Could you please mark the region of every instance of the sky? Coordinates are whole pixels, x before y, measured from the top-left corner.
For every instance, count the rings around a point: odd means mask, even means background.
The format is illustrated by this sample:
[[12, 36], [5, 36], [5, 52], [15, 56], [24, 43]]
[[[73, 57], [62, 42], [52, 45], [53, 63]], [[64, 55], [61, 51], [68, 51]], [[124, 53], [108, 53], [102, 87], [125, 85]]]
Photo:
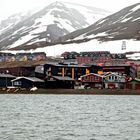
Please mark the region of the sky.
[[[16, 13], [23, 11], [27, 11], [33, 9], [40, 8], [49, 5], [51, 3], [55, 2], [56, 0], [1, 0], [0, 3], [0, 20], [4, 19], [13, 14]], [[62, 0], [60, 1], [75, 3], [79, 3], [83, 5], [91, 6], [93, 7], [102, 8], [109, 11], [116, 12], [127, 6], [134, 4], [139, 2], [139, 0], [72, 0]], [[58, 1], [60, 0], [57, 0]]]

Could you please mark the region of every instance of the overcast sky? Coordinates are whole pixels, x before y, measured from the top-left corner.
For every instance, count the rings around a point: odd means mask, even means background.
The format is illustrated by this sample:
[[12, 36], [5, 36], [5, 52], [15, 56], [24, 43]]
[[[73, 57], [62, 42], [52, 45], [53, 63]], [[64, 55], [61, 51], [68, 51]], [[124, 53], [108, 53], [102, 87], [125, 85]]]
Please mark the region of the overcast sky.
[[[25, 11], [31, 9], [35, 9], [37, 7], [42, 7], [43, 5], [46, 6], [51, 3], [57, 1], [55, 0], [1, 0], [0, 3], [0, 18], [6, 17], [14, 13], [16, 13], [20, 11]], [[125, 7], [139, 2], [139, 0], [72, 0], [60, 0], [65, 2], [79, 3], [84, 5], [91, 6], [99, 8], [103, 8], [103, 9], [115, 12]]]

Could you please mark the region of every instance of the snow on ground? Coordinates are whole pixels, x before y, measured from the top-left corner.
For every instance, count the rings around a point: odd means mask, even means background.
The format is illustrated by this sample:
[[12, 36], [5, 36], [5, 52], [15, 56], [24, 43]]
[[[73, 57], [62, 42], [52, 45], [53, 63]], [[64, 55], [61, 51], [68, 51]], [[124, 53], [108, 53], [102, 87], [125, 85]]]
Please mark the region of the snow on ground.
[[[45, 52], [47, 56], [55, 56], [53, 57], [60, 56], [63, 52], [67, 51], [71, 52], [72, 51], [80, 52], [85, 51], [110, 51], [112, 53], [123, 53], [131, 51], [140, 51], [140, 42], [138, 41], [130, 40], [126, 40], [114, 41], [104, 42], [102, 43], [96, 40], [91, 40], [91, 41], [83, 43], [77, 44], [76, 43], [63, 45], [59, 44], [60, 45], [51, 46], [40, 48], [35, 49], [35, 50], [26, 51], [20, 50], [22, 51], [2, 51], [5, 52], [9, 52], [14, 54], [18, 52], [32, 52], [30, 53], [37, 52]], [[122, 46], [122, 41], [125, 41], [126, 43], [126, 50], [121, 50]], [[133, 57], [133, 55], [129, 57], [136, 59], [140, 59], [140, 53], [138, 53]]]
[[[83, 43], [77, 44], [74, 43], [72, 44], [61, 45], [61, 44], [53, 46], [41, 48], [39, 48], [33, 51], [38, 52], [46, 52], [47, 56], [54, 56], [61, 55], [63, 52], [68, 51], [74, 51], [78, 52], [87, 51], [110, 51], [112, 53], [122, 53], [130, 51], [139, 51], [140, 49], [140, 44], [139, 46], [140, 42], [139, 41], [127, 40], [114, 41], [104, 42], [102, 43], [96, 40], [91, 40], [91, 41]], [[121, 50], [122, 46], [122, 41], [126, 41], [126, 50]]]
[[133, 53], [135, 54], [126, 55], [126, 57], [134, 60], [140, 59], [140, 53]]

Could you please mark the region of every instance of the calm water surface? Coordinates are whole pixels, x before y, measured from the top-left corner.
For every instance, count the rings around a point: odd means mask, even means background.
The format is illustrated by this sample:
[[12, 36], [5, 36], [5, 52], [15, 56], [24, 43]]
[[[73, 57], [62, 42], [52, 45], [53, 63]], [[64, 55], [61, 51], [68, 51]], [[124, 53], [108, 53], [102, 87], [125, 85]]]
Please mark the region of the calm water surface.
[[0, 140], [140, 140], [140, 96], [116, 96], [94, 95], [0, 95]]

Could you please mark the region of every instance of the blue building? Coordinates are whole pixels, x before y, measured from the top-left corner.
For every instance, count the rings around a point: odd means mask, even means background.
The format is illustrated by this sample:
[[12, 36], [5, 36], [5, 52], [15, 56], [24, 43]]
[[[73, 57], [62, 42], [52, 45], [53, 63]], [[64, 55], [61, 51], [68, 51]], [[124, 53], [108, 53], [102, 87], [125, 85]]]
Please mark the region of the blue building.
[[32, 77], [17, 77], [16, 79], [12, 80], [12, 86], [21, 88], [25, 88], [40, 87], [44, 87], [44, 80], [38, 79], [40, 78]]
[[15, 79], [16, 77], [12, 75], [8, 74], [6, 74], [2, 73], [1, 75], [0, 73], [0, 87], [5, 87], [12, 86], [12, 84], [11, 80]]

